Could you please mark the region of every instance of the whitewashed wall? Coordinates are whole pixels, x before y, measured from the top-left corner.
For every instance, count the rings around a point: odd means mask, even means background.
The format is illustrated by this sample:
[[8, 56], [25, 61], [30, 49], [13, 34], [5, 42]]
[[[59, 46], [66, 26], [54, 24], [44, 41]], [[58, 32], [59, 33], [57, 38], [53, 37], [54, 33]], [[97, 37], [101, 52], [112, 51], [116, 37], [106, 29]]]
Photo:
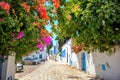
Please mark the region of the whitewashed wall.
[[11, 76], [12, 80], [15, 80], [15, 54], [8, 56], [8, 60], [6, 60], [6, 61], [2, 63], [2, 69], [1, 76], [1, 80], [8, 80], [9, 76], [10, 78]]
[[65, 43], [62, 47], [62, 51], [65, 50], [66, 50], [66, 54], [65, 57], [60, 57], [63, 59], [61, 59], [63, 63], [67, 63], [67, 44]]
[[39, 51], [41, 50], [35, 51], [34, 51], [27, 56], [25, 56], [24, 55], [23, 60], [27, 57], [32, 59], [33, 58], [39, 58], [41, 54], [42, 56], [43, 61], [45, 58], [45, 61], [47, 57], [46, 48], [45, 46], [44, 51]]
[[15, 66], [16, 68], [15, 63], [15, 55], [10, 56], [8, 58], [7, 67], [6, 80], [8, 80], [8, 79], [11, 75], [12, 79], [13, 80], [15, 80]]
[[78, 57], [81, 55], [79, 54], [75, 54], [73, 51], [72, 56], [72, 61], [73, 65], [71, 65], [77, 69], [80, 69], [81, 71], [81, 65], [80, 67], [81, 63]]
[[[70, 65], [70, 60], [72, 56], [71, 53], [72, 55], [72, 40], [70, 38], [62, 47], [62, 51], [65, 50], [66, 50], [66, 56], [64, 57], [62, 57], [62, 62], [66, 63], [66, 64]], [[68, 55], [68, 60], [67, 58]], [[67, 63], [67, 61], [68, 61], [68, 62]]]
[[[102, 77], [106, 80], [120, 80], [120, 47], [118, 47], [117, 46], [116, 51], [113, 55], [109, 56], [111, 55], [106, 55], [105, 53], [95, 52], [93, 54], [94, 63], [95, 63], [96, 74], [101, 76]], [[101, 65], [104, 64], [105, 64], [106, 68], [106, 70], [102, 70], [102, 69]]]
[[93, 54], [91, 53], [87, 54], [89, 53], [86, 53], [86, 58], [87, 66], [87, 70], [86, 70], [89, 74], [96, 75], [95, 69], [95, 65], [93, 61]]
[[[95, 66], [93, 62], [93, 60], [92, 53], [88, 54], [86, 52], [86, 72], [93, 75], [96, 75], [95, 70]], [[73, 67], [76, 67], [77, 69], [82, 70], [82, 56], [81, 55], [83, 54], [81, 53], [86, 51], [80, 51], [82, 52], [77, 53], [77, 55], [74, 51], [72, 54]]]
[[46, 47], [45, 47], [44, 51], [39, 51], [38, 55], [39, 54], [40, 55], [41, 53], [42, 57], [42, 60], [46, 60], [47, 58], [47, 56]]

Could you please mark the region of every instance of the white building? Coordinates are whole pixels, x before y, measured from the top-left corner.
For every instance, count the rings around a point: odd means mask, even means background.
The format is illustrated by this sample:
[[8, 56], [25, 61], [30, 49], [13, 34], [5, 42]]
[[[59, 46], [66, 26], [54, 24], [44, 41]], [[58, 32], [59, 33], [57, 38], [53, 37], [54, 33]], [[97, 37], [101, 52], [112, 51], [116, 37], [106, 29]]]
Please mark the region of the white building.
[[71, 55], [72, 51], [72, 48], [71, 50], [72, 46], [72, 40], [70, 38], [62, 47], [61, 57], [61, 61], [68, 64], [68, 65], [72, 65], [72, 53]]
[[73, 52], [72, 55], [73, 66], [80, 70], [82, 70], [90, 74], [95, 75], [96, 75], [95, 69], [95, 65], [93, 61], [93, 57], [91, 53], [88, 54], [86, 51], [82, 51], [76, 54], [75, 52]]
[[[91, 53], [88, 54], [88, 53], [84, 51], [79, 53], [76, 58], [78, 58], [78, 63], [77, 61], [76, 59], [77, 68], [80, 68], [78, 69], [83, 70], [88, 73], [93, 75], [97, 76], [97, 75], [106, 80], [120, 80], [120, 69], [119, 71], [120, 61], [119, 63], [120, 59], [120, 47], [117, 47], [116, 50], [116, 52], [111, 55], [107, 55], [107, 53], [101, 53], [98, 51]], [[74, 61], [73, 62], [74, 64]]]
[[47, 57], [46, 46], [43, 51], [37, 50], [38, 51], [34, 51], [27, 56], [23, 57], [23, 61], [25, 58], [32, 58], [30, 59], [37, 58], [39, 59], [39, 58], [44, 61], [48, 58]]
[[98, 75], [102, 77], [106, 80], [120, 80], [120, 47], [116, 47], [116, 52], [111, 55], [107, 55], [107, 53], [94, 52], [93, 55], [93, 59], [95, 66], [96, 75]]
[[119, 71], [120, 63], [120, 46], [118, 47], [116, 47], [116, 52], [111, 55], [107, 55], [107, 53], [101, 53], [98, 51], [89, 53], [89, 55], [86, 51], [82, 51], [77, 54], [76, 53], [72, 51], [72, 41], [71, 39], [69, 40], [62, 46], [61, 59], [62, 62], [77, 68], [77, 69], [85, 71], [87, 73], [97, 76], [97, 75], [101, 77], [102, 78], [104, 78], [104, 80], [120, 80], [120, 69]]
[[[0, 80], [15, 80], [15, 54], [11, 54], [13, 55], [9, 55], [7, 60], [5, 62], [1, 63], [0, 64]], [[1, 58], [1, 57], [0, 56], [0, 58]]]

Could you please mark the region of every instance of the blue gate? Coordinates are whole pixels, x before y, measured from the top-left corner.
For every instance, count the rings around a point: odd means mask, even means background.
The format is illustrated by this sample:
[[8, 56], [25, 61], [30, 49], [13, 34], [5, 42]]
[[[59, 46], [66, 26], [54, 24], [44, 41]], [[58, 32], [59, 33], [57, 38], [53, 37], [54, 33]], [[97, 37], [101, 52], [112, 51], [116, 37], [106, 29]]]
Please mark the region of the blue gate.
[[82, 54], [82, 70], [86, 71], [86, 55], [84, 51]]

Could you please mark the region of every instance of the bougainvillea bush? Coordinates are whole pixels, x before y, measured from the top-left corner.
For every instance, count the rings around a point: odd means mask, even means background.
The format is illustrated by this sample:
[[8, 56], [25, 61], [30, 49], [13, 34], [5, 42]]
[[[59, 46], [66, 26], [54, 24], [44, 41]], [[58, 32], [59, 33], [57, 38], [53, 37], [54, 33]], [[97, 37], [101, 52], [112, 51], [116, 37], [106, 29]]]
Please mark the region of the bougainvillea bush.
[[58, 0], [49, 1], [47, 0], [0, 0], [0, 55], [5, 56], [11, 55], [9, 53], [9, 51], [13, 51], [17, 53], [16, 54], [17, 58], [19, 58], [28, 53], [39, 48], [42, 50], [44, 49], [44, 46], [46, 46], [50, 45], [52, 41], [51, 36], [51, 34], [50, 34], [46, 31], [44, 26], [48, 24], [48, 20], [50, 20], [50, 18], [48, 14], [50, 11], [47, 10], [45, 5], [47, 2], [51, 2], [54, 8], [57, 9], [60, 5]]

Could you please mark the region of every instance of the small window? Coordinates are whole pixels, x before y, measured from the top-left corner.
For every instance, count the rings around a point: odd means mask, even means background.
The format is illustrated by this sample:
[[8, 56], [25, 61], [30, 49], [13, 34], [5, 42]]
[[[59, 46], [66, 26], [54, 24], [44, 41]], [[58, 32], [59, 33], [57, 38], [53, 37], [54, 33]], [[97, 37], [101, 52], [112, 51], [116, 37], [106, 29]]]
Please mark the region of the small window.
[[107, 65], [103, 64], [101, 66], [103, 71], [104, 70], [105, 71], [106, 70], [106, 66]]

